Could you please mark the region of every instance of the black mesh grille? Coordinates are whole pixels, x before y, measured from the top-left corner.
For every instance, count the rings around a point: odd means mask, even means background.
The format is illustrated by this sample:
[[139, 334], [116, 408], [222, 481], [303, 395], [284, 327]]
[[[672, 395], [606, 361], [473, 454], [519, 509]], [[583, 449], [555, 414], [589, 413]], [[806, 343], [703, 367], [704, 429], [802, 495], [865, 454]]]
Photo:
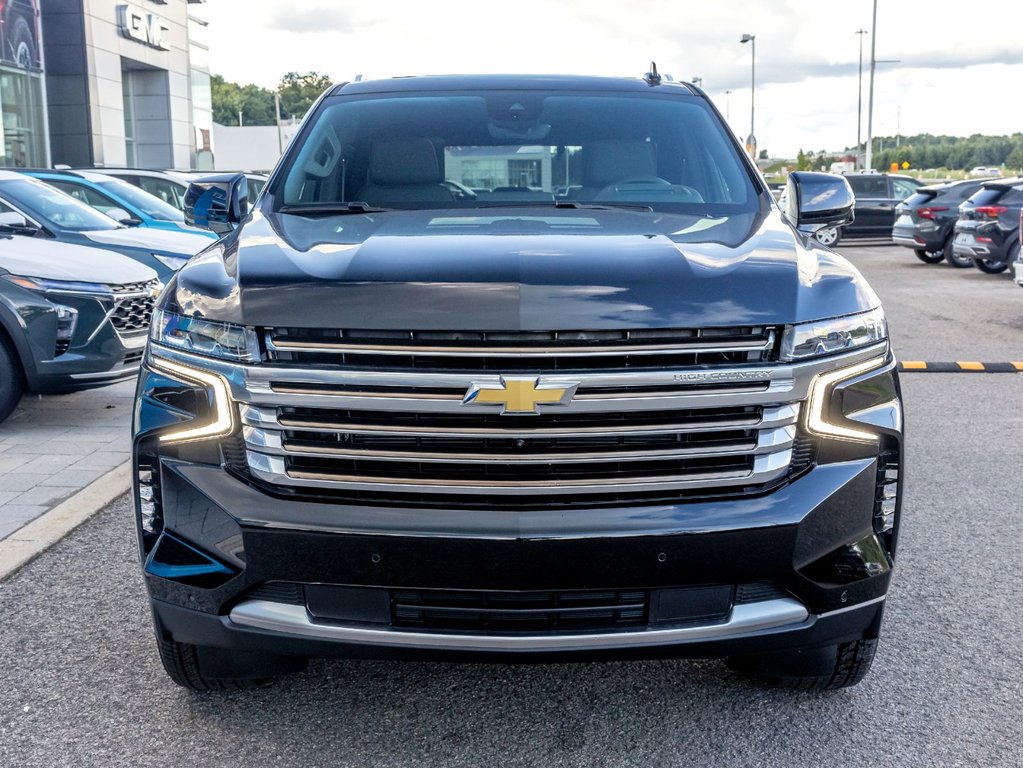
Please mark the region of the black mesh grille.
[[514, 631], [606, 629], [644, 625], [648, 622], [649, 592], [641, 590], [628, 591], [507, 592], [445, 591], [392, 591], [392, 621], [395, 626], [431, 629], [454, 629], [484, 631]]
[[611, 331], [501, 332], [455, 331], [448, 332], [273, 328], [267, 332], [269, 359], [282, 366], [321, 367], [342, 367], [346, 369], [506, 372], [543, 370], [549, 372], [734, 365], [775, 361], [777, 329], [768, 325], [701, 329], [644, 329]]

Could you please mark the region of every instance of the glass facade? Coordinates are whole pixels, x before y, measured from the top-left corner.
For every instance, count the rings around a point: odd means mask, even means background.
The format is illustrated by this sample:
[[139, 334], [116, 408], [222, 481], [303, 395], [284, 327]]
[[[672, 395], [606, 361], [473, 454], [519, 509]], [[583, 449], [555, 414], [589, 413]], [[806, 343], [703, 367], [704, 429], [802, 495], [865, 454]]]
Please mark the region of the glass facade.
[[48, 163], [46, 148], [47, 139], [43, 112], [42, 73], [0, 64], [0, 131], [2, 138], [0, 145], [0, 166], [11, 167], [45, 167]]

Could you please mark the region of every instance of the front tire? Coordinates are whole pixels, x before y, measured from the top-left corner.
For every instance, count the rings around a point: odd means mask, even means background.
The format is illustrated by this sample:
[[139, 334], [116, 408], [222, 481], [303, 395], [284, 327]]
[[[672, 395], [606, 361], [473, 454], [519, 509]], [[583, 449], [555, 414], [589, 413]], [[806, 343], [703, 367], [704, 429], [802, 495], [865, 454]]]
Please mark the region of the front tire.
[[818, 243], [827, 247], [834, 247], [841, 240], [841, 229], [837, 227], [827, 227], [819, 229], [813, 234]]
[[918, 259], [925, 263], [932, 264], [941, 262], [944, 258], [943, 253], [939, 252], [935, 253], [926, 251], [925, 249], [914, 249], [914, 252]]
[[180, 686], [194, 691], [234, 691], [254, 688], [268, 683], [274, 676], [285, 673], [301, 671], [307, 665], [305, 659], [215, 648], [182, 643], [169, 639], [158, 638], [157, 642], [162, 664], [169, 677]]
[[742, 673], [755, 676], [775, 687], [803, 691], [819, 691], [834, 690], [853, 686], [860, 682], [868, 673], [875, 655], [878, 642], [876, 638], [865, 638], [856, 641], [829, 647], [776, 653], [760, 656], [731, 657], [725, 661], [729, 667]]
[[13, 411], [19, 403], [25, 388], [24, 375], [18, 357], [6, 340], [0, 336], [0, 422], [4, 421]]

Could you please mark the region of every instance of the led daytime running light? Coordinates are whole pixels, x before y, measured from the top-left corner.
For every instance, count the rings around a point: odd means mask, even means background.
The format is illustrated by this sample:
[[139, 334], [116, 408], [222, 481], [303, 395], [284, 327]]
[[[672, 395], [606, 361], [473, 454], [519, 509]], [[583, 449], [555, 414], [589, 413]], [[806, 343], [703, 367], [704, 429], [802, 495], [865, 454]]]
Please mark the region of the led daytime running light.
[[824, 410], [828, 402], [827, 395], [834, 384], [850, 379], [874, 369], [884, 364], [884, 357], [876, 357], [855, 365], [824, 373], [818, 374], [811, 383], [807, 411], [807, 428], [812, 432], [827, 437], [874, 442], [878, 441], [878, 436], [874, 433], [849, 428], [829, 422], [825, 419]]
[[223, 377], [216, 374], [176, 363], [166, 359], [153, 357], [151, 361], [153, 368], [187, 383], [199, 384], [211, 390], [214, 396], [214, 417], [211, 422], [197, 426], [191, 425], [183, 429], [166, 433], [160, 436], [160, 442], [180, 442], [209, 439], [226, 436], [234, 430], [233, 408], [227, 382]]

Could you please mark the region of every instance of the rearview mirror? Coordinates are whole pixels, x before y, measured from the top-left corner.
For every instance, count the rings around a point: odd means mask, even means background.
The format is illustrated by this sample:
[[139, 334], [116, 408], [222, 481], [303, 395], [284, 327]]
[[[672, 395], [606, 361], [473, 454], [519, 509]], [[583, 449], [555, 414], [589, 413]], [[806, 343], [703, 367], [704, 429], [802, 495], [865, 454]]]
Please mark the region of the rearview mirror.
[[142, 223], [140, 220], [134, 217], [124, 209], [118, 207], [114, 207], [105, 211], [105, 215], [126, 226], [137, 226]]
[[36, 234], [37, 230], [35, 226], [30, 225], [25, 217], [21, 214], [15, 211], [0, 212], [0, 232], [4, 232], [31, 236]]
[[221, 235], [231, 232], [249, 212], [248, 184], [244, 174], [220, 174], [202, 177], [190, 183], [184, 199], [184, 215], [186, 224], [207, 229]]
[[854, 220], [855, 197], [848, 182], [844, 177], [832, 174], [813, 172], [794, 172], [789, 174], [786, 188], [782, 196], [784, 213], [787, 219], [802, 232], [809, 234], [826, 227], [845, 226]]

